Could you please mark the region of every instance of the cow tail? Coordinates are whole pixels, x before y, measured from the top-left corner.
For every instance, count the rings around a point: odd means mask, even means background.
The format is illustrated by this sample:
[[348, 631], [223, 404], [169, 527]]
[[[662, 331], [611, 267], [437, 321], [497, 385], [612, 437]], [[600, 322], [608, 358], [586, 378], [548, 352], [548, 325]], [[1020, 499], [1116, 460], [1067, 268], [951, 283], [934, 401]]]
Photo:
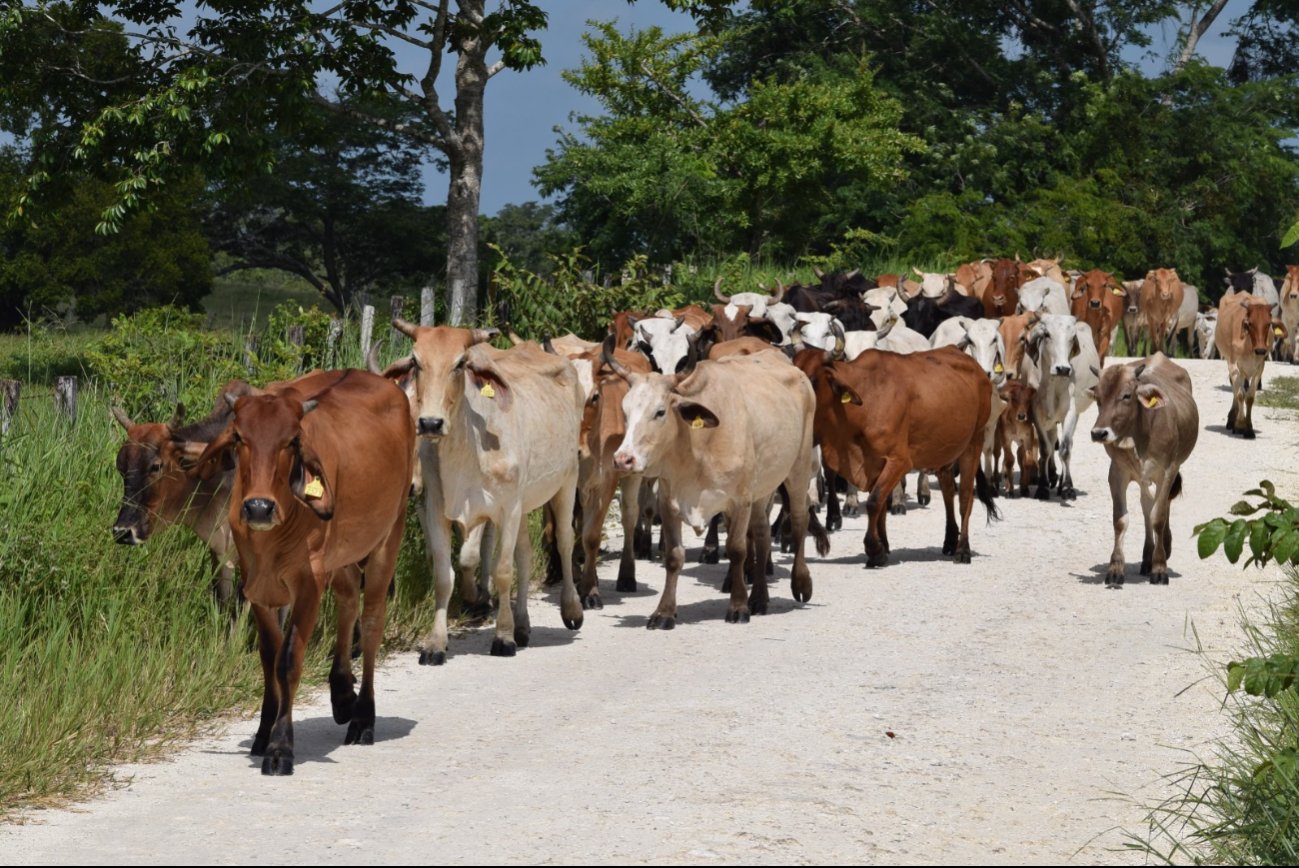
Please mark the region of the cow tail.
[[985, 507], [987, 512], [987, 520], [989, 525], [993, 519], [1000, 520], [1002, 516], [995, 503], [993, 496], [993, 489], [980, 466], [976, 471], [976, 493], [979, 500]]
[[815, 541], [816, 551], [820, 557], [826, 557], [830, 552], [830, 542], [827, 531], [820, 521], [816, 512], [809, 510], [809, 515], [808, 530], [812, 534]]
[[1179, 472], [1175, 477], [1170, 490], [1169, 500], [1175, 499], [1182, 493], [1183, 485], [1182, 475]]

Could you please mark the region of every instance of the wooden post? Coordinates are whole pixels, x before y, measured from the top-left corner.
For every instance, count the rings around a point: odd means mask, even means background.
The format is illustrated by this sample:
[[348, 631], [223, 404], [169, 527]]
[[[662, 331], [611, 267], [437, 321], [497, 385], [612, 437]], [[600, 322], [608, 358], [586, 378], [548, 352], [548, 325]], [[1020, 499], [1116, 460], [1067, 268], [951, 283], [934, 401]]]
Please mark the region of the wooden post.
[[435, 307], [436, 289], [434, 285], [429, 285], [422, 288], [421, 293], [420, 319], [419, 325], [431, 327], [435, 324]]
[[7, 434], [13, 420], [17, 417], [21, 387], [21, 383], [16, 380], [2, 379], [0, 383], [0, 434]]
[[305, 342], [305, 326], [301, 324], [295, 324], [288, 327], [287, 339], [290, 344], [301, 348]]
[[363, 307], [362, 313], [360, 341], [360, 350], [362, 358], [368, 358], [371, 344], [375, 312], [375, 308], [368, 304]]
[[330, 368], [336, 368], [341, 339], [344, 328], [344, 323], [342, 319], [336, 317], [331, 319], [328, 332], [325, 365]]
[[[393, 319], [404, 318], [405, 298], [402, 296], [394, 295], [390, 297], [390, 324]], [[390, 326], [390, 349], [395, 350], [399, 345], [398, 341], [406, 336]]]
[[56, 378], [54, 396], [57, 410], [65, 415], [71, 422], [75, 422], [77, 411], [77, 397], [78, 385], [76, 376], [60, 376]]
[[243, 356], [243, 365], [250, 374], [254, 373], [258, 343], [255, 334], [249, 334], [245, 340]]

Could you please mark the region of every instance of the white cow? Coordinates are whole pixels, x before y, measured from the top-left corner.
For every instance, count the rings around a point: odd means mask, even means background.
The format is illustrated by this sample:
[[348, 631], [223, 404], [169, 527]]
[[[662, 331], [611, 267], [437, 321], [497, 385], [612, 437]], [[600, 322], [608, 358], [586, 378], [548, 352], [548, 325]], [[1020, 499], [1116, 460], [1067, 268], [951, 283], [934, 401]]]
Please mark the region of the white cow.
[[995, 434], [998, 422], [1006, 404], [998, 392], [1006, 380], [1004, 339], [999, 328], [1000, 320], [994, 319], [973, 320], [965, 317], [953, 317], [941, 323], [931, 339], [933, 349], [951, 345], [967, 353], [979, 363], [993, 384], [989, 421], [985, 429], [983, 463], [985, 475], [990, 479], [995, 477], [998, 452]]
[[690, 338], [696, 334], [696, 329], [685, 323], [685, 317], [667, 315], [634, 320], [634, 346], [650, 359], [655, 369], [661, 372], [674, 373], [684, 361], [689, 351]]
[[1050, 277], [1039, 277], [1025, 283], [1019, 289], [1019, 298], [1016, 313], [1024, 313], [1039, 312], [1043, 314], [1070, 315], [1069, 293], [1064, 284]]
[[1062, 500], [1077, 497], [1072, 482], [1070, 464], [1073, 439], [1079, 416], [1095, 401], [1090, 389], [1097, 382], [1100, 362], [1089, 327], [1072, 316], [1047, 314], [1041, 317], [1028, 335], [1027, 343], [1036, 372], [1028, 380], [1037, 387], [1033, 409], [1041, 447], [1041, 460], [1036, 498], [1045, 500], [1050, 498], [1047, 468], [1058, 445], [1060, 466], [1056, 488]]
[[1205, 360], [1217, 358], [1217, 351], [1215, 343], [1215, 334], [1217, 322], [1217, 308], [1197, 313], [1194, 334], [1199, 354]]

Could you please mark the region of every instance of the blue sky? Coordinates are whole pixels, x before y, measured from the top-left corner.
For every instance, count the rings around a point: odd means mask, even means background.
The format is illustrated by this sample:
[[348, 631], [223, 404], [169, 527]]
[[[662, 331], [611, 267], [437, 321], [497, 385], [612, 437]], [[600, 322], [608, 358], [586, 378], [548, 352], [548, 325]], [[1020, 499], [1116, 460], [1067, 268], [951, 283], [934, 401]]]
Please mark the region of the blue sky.
[[[550, 17], [548, 30], [541, 35], [546, 65], [523, 73], [504, 71], [489, 82], [485, 99], [485, 160], [481, 206], [482, 213], [493, 214], [503, 205], [541, 199], [531, 182], [531, 169], [545, 160], [545, 150], [556, 142], [555, 126], [568, 126], [571, 112], [596, 112], [597, 105], [562, 81], [561, 71], [578, 67], [585, 49], [580, 39], [589, 19], [607, 20], [616, 18], [621, 28], [659, 26], [669, 33], [694, 29], [689, 15], [672, 12], [656, 0], [642, 0], [631, 5], [618, 0], [542, 0]], [[1233, 0], [1199, 44], [1197, 54], [1212, 64], [1224, 66], [1230, 60], [1233, 42], [1222, 35], [1232, 20], [1248, 8], [1250, 0]], [[1177, 29], [1168, 25], [1153, 34], [1152, 56], [1136, 58], [1147, 71], [1156, 72], [1165, 67]], [[447, 176], [430, 167], [425, 172], [425, 202], [445, 203]], [[441, 87], [447, 101], [451, 92], [449, 81]]]

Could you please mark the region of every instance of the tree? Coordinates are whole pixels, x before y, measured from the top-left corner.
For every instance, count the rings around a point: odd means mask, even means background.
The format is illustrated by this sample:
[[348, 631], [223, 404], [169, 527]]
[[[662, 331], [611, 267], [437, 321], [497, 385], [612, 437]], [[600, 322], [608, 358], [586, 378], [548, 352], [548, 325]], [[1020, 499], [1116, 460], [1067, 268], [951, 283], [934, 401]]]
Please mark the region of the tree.
[[[445, 268], [446, 240], [444, 209], [421, 206], [420, 150], [403, 137], [379, 127], [359, 124], [344, 114], [316, 110], [308, 111], [297, 128], [274, 144], [274, 171], [247, 178], [235, 177], [220, 183], [212, 193], [215, 203], [204, 224], [215, 252], [226, 253], [232, 260], [218, 270], [218, 275], [246, 268], [273, 268], [293, 273], [313, 285], [340, 313], [353, 306], [357, 294], [382, 287], [418, 286]], [[371, 100], [364, 111], [396, 120], [401, 115], [390, 106]]]

